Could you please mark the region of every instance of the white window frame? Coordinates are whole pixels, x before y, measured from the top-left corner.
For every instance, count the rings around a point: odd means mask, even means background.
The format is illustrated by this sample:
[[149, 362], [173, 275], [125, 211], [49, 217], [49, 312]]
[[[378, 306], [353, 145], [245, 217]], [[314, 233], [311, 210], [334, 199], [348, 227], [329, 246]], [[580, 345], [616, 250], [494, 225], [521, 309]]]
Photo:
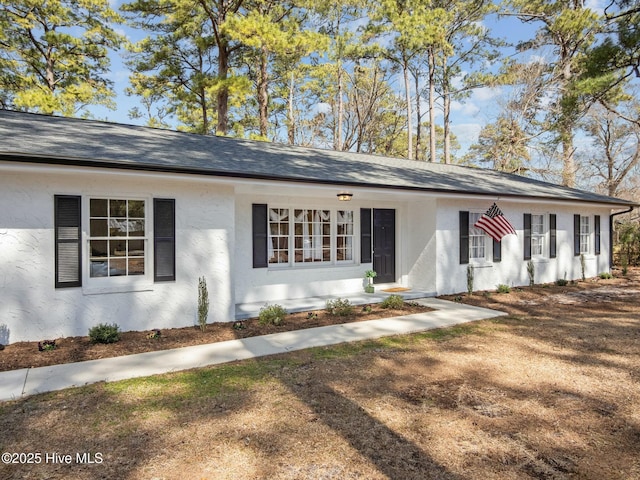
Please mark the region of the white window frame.
[[[356, 265], [357, 239], [359, 234], [356, 230], [358, 223], [358, 208], [308, 206], [301, 204], [291, 204], [287, 205], [277, 204], [271, 205], [267, 206], [268, 258], [268, 269], [274, 269], [323, 267], [341, 265]], [[311, 226], [322, 229], [328, 222], [329, 228], [329, 260], [322, 259], [310, 261], [296, 261], [296, 251], [305, 248], [304, 246], [296, 248], [296, 240], [305, 242], [304, 233], [296, 234], [296, 211], [306, 211], [329, 212], [329, 221], [323, 224], [321, 217], [317, 226], [313, 221]], [[351, 212], [351, 233], [338, 234], [338, 212]], [[338, 237], [345, 238], [345, 244], [351, 243], [351, 259], [338, 260]], [[288, 226], [284, 228], [284, 223], [279, 220], [285, 210], [288, 214], [286, 222]], [[275, 246], [273, 242], [275, 230], [277, 230], [280, 239]], [[318, 232], [322, 243], [323, 232]], [[319, 244], [321, 251], [324, 245]], [[307, 239], [309, 241], [313, 241], [312, 237]], [[312, 245], [306, 248], [314, 248]], [[283, 248], [286, 243], [287, 247]]]
[[[83, 240], [84, 246], [82, 259], [83, 293], [88, 294], [111, 293], [147, 290], [151, 289], [153, 285], [153, 247], [152, 234], [153, 226], [152, 197], [123, 193], [125, 194], [94, 194], [82, 196], [82, 212]], [[144, 242], [144, 274], [134, 275], [106, 276], [91, 276], [92, 259], [91, 240], [108, 240], [109, 236], [91, 236], [91, 200], [117, 200], [144, 201], [144, 236], [122, 236], [123, 240], [139, 240]]]
[[[548, 222], [546, 214], [536, 213], [531, 213], [531, 259], [540, 259], [548, 257]], [[539, 226], [541, 231], [536, 231], [535, 226]], [[536, 218], [542, 221], [539, 223], [534, 221]], [[535, 249], [539, 246], [538, 250]]]
[[474, 211], [469, 211], [469, 261], [472, 263], [487, 263], [488, 247], [488, 240], [490, 237], [481, 229], [473, 226], [480, 218], [484, 212]]
[[592, 242], [591, 239], [592, 227], [591, 216], [587, 215], [580, 215], [580, 254], [587, 255], [591, 253], [591, 246]]

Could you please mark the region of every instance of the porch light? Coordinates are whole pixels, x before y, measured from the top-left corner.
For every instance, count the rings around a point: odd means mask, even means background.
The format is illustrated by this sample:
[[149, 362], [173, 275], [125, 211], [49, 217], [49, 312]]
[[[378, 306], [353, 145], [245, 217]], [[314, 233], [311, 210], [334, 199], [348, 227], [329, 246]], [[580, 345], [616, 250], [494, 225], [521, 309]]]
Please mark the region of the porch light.
[[352, 193], [344, 192], [340, 192], [342, 193], [338, 193], [337, 196], [339, 201], [349, 201], [352, 199], [353, 195]]

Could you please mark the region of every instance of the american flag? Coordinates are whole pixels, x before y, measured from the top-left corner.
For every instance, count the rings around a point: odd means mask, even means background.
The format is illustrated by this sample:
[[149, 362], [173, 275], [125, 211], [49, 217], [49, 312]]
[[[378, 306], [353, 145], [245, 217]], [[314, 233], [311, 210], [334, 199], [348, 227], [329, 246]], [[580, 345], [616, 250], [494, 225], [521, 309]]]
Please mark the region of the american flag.
[[483, 230], [496, 241], [500, 241], [505, 235], [512, 234], [516, 234], [515, 230], [511, 224], [506, 219], [496, 203], [492, 203], [494, 204], [485, 212], [473, 226]]

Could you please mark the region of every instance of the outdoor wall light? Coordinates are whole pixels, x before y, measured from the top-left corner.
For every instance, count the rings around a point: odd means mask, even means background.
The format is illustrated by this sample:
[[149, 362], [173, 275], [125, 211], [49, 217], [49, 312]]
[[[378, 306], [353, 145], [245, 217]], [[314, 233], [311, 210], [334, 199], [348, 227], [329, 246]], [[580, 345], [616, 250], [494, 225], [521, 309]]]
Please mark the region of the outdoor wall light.
[[338, 193], [337, 196], [339, 201], [349, 201], [352, 199], [353, 195], [352, 193], [342, 192], [340, 193]]

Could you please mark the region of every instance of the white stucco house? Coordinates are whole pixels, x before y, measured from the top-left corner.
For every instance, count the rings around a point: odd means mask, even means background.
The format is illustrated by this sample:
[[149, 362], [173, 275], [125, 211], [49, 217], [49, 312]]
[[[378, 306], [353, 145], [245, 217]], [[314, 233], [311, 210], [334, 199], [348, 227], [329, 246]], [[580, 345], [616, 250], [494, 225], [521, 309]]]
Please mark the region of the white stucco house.
[[[476, 289], [493, 289], [499, 284], [528, 285], [527, 262], [534, 261], [537, 283], [580, 278], [582, 254], [587, 277], [610, 270], [610, 216], [637, 206], [632, 202], [487, 170], [200, 135], [92, 121], [0, 111], [0, 343], [83, 335], [98, 322], [116, 323], [125, 331], [193, 325], [196, 317], [198, 277], [206, 277], [211, 300], [210, 321], [233, 321], [237, 304], [362, 291], [364, 271], [377, 270], [376, 283], [403, 286], [436, 295], [467, 291], [467, 265], [474, 265]], [[517, 232], [496, 242], [472, 225], [495, 201]]]

